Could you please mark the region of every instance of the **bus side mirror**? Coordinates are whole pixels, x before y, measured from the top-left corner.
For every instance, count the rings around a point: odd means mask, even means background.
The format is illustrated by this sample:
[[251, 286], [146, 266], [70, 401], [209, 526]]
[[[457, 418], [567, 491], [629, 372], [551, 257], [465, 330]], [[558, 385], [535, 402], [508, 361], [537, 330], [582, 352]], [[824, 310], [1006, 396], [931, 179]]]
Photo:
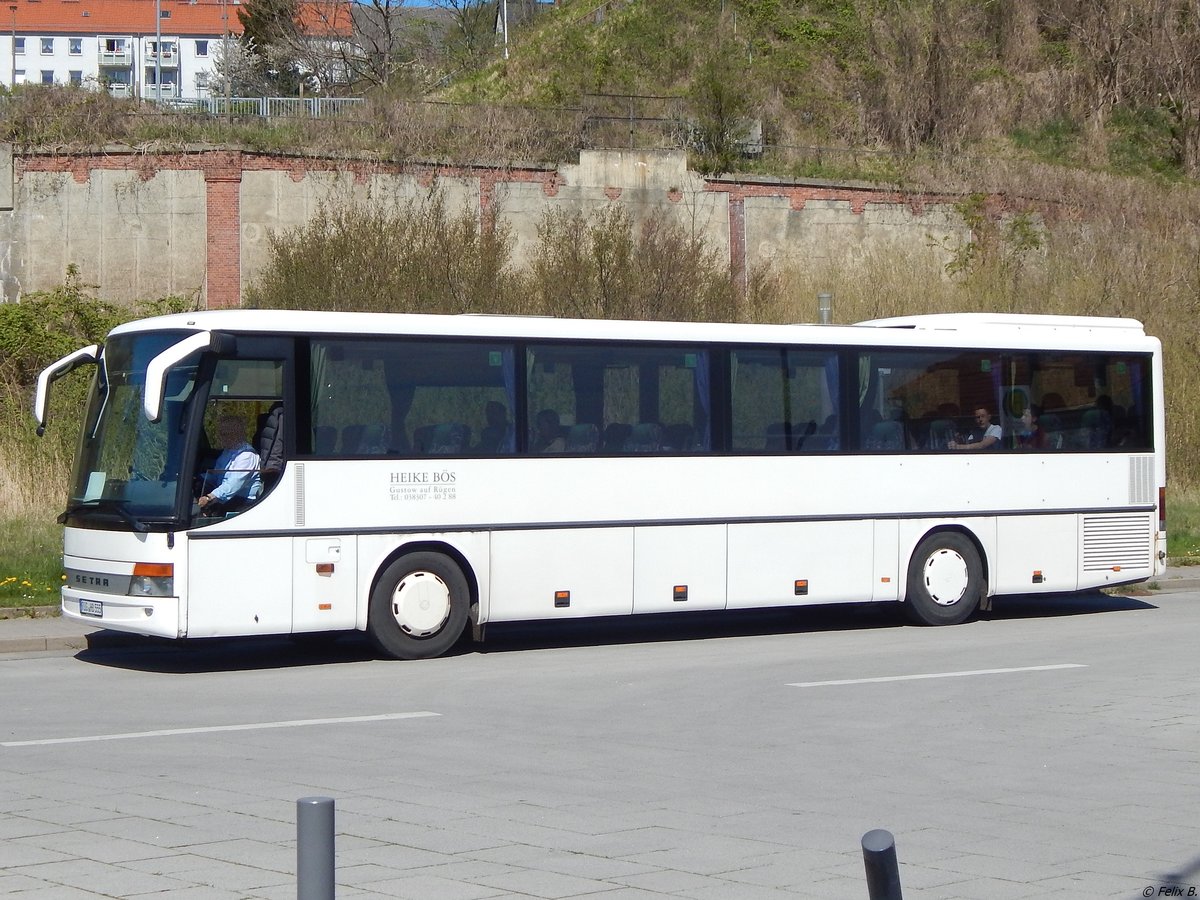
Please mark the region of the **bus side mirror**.
[[167, 348], [154, 357], [147, 366], [145, 387], [143, 401], [143, 410], [149, 422], [158, 422], [161, 416], [167, 374], [170, 369], [192, 354], [205, 350], [214, 350], [219, 353], [230, 354], [236, 350], [236, 340], [232, 335], [208, 331], [202, 331], [189, 336]]
[[97, 363], [101, 350], [99, 345], [93, 344], [65, 356], [45, 368], [38, 376], [33, 412], [37, 425], [36, 432], [39, 437], [44, 434], [47, 422], [49, 388], [51, 383], [82, 365]]

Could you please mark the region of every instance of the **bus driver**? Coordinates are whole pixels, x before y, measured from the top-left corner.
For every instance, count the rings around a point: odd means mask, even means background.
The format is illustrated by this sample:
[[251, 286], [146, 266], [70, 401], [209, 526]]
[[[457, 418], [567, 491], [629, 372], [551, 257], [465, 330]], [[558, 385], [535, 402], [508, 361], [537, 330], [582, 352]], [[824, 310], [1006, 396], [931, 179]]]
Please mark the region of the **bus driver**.
[[223, 414], [217, 423], [217, 439], [222, 451], [213, 468], [205, 475], [203, 492], [198, 501], [199, 510], [207, 510], [212, 506], [234, 508], [242, 506], [257, 497], [261, 489], [259, 469], [260, 461], [258, 454], [246, 438], [246, 422], [237, 415]]

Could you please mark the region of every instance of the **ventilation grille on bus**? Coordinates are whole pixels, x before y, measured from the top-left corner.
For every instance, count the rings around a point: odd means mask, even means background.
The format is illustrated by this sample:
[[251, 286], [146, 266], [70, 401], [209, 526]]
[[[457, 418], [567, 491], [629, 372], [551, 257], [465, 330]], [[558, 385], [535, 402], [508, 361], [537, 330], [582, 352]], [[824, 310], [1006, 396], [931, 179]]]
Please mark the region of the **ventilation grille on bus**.
[[1152, 550], [1151, 525], [1149, 513], [1111, 516], [1083, 516], [1083, 571], [1101, 571], [1117, 568], [1144, 568], [1150, 565]]
[[1134, 504], [1150, 504], [1155, 502], [1153, 456], [1143, 456], [1141, 457], [1130, 457], [1129, 464], [1129, 503]]
[[303, 527], [305, 524], [305, 467], [303, 463], [295, 465], [295, 527]]

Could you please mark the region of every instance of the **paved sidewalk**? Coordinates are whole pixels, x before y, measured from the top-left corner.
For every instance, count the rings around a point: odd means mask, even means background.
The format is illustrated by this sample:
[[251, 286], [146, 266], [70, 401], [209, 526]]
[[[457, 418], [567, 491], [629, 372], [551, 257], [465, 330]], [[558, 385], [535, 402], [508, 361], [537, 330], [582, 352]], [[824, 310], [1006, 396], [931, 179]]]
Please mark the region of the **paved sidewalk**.
[[[35, 617], [0, 619], [0, 654], [13, 654], [55, 652], [61, 653], [78, 651], [99, 645], [109, 646], [142, 641], [140, 637], [97, 628], [89, 628], [57, 616], [55, 607], [36, 608], [38, 613]], [[1170, 567], [1164, 576], [1151, 583], [1155, 586], [1151, 593], [1200, 590], [1200, 565]], [[1146, 586], [1131, 586], [1131, 591], [1144, 591]]]

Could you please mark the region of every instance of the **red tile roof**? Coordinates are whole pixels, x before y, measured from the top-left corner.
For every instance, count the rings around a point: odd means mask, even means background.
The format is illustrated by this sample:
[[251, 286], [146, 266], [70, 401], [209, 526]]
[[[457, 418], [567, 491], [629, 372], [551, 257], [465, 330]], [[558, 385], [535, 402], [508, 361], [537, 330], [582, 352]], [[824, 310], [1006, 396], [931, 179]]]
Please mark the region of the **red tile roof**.
[[[109, 34], [118, 35], [155, 33], [156, 0], [0, 0], [0, 35], [15, 27], [18, 34], [48, 35], [59, 34]], [[227, 31], [238, 35], [243, 30], [237, 14], [241, 4], [235, 0], [158, 0], [161, 11], [171, 14], [160, 21], [163, 34], [210, 35], [218, 37]], [[350, 4], [339, 0], [322, 0], [322, 2], [302, 5], [300, 18], [310, 32], [318, 33], [331, 31], [345, 35], [350, 33]]]
[[[18, 33], [45, 35], [61, 33], [80, 34], [153, 34], [156, 30], [155, 16], [156, 0], [6, 0], [0, 0], [0, 33], [12, 28], [15, 6], [15, 26]], [[231, 33], [240, 33], [242, 29], [237, 17], [238, 4], [232, 0], [227, 3], [216, 0], [158, 0], [161, 11], [170, 11], [170, 17], [160, 20], [163, 33], [220, 36], [225, 33], [225, 21]]]

